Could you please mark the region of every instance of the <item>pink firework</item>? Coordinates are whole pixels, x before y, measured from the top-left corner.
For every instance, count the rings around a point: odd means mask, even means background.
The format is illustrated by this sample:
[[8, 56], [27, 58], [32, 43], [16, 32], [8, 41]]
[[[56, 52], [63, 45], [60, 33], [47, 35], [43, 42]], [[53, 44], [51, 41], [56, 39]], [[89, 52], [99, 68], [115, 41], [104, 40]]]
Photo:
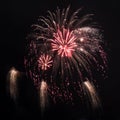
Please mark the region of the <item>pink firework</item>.
[[53, 63], [52, 58], [52, 57], [48, 55], [43, 54], [43, 55], [40, 56], [38, 60], [38, 68], [39, 66], [42, 70], [46, 70], [52, 66], [52, 61]]
[[[93, 81], [96, 73], [104, 74], [103, 72], [105, 71], [107, 60], [106, 54], [104, 50], [103, 38], [100, 30], [91, 24], [90, 19], [91, 21], [91, 14], [84, 15], [79, 18], [78, 15], [81, 9], [76, 10], [72, 15], [69, 11], [70, 7], [66, 9], [60, 10], [59, 8], [54, 12], [52, 12], [48, 11], [48, 15], [45, 17], [41, 16], [39, 19], [37, 24], [32, 25], [33, 30], [32, 34], [28, 35], [29, 42], [27, 46], [27, 54], [25, 58], [25, 64], [28, 77], [29, 77], [34, 80], [35, 86], [39, 86], [42, 81], [42, 79], [44, 79], [47, 85], [47, 92], [50, 97], [54, 100], [52, 101], [64, 101], [68, 102], [70, 100], [71, 102], [74, 98], [77, 99], [77, 97], [76, 96], [80, 97], [83, 95], [83, 91], [82, 84], [88, 77], [89, 81]], [[74, 94], [75, 92], [76, 94], [75, 96]]]
[[52, 51], [57, 51], [58, 55], [60, 55], [62, 57], [66, 56], [67, 57], [71, 57], [72, 56], [72, 52], [76, 50], [75, 49], [77, 46], [76, 41], [75, 43], [76, 37], [73, 33], [73, 31], [71, 31], [68, 29], [62, 28], [64, 29], [60, 30], [59, 26], [57, 32], [53, 34], [54, 39], [52, 40], [50, 41], [52, 41], [51, 46], [52, 44]]

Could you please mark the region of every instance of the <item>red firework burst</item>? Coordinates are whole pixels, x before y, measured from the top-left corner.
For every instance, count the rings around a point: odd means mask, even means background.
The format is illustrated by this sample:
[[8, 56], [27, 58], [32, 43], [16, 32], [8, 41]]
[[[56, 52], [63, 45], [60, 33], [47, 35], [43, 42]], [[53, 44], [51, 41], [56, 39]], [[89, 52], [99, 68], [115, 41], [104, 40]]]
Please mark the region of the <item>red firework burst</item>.
[[75, 51], [75, 47], [77, 47], [77, 45], [75, 41], [76, 39], [76, 37], [73, 33], [73, 31], [71, 31], [68, 29], [62, 28], [64, 29], [60, 30], [59, 26], [58, 29], [56, 33], [53, 33], [53, 35], [54, 39], [53, 39], [51, 44], [52, 46], [52, 51], [57, 51], [58, 55], [60, 55], [62, 57], [66, 56], [67, 57], [71, 57], [72, 56], [72, 52]]
[[43, 54], [43, 55], [40, 56], [38, 60], [38, 65], [42, 70], [46, 70], [52, 66], [52, 61], [53, 63], [52, 58], [52, 57], [48, 55]]
[[[84, 15], [79, 18], [78, 14], [81, 9], [76, 10], [73, 14], [70, 14], [69, 10], [70, 6], [66, 9], [60, 10], [61, 9], [57, 8], [56, 12], [52, 12], [48, 11], [48, 15], [45, 17], [41, 16], [38, 21], [38, 24], [36, 24], [32, 25], [33, 29], [33, 33], [28, 36], [28, 37], [31, 41], [32, 42], [28, 43], [27, 52], [25, 59], [26, 72], [28, 76], [29, 77], [33, 79], [36, 86], [39, 87], [40, 83], [42, 84], [43, 79], [44, 79], [47, 85], [47, 91], [49, 95], [53, 100], [55, 102], [64, 101], [68, 102], [69, 100], [73, 102], [76, 98], [76, 96], [80, 97], [85, 94], [83, 93], [84, 89], [82, 85], [83, 83], [86, 79], [87, 77], [91, 82], [94, 78], [94, 70], [95, 66], [97, 69], [96, 73], [99, 72], [104, 72], [103, 74], [105, 74], [105, 67], [106, 69], [107, 59], [106, 54], [103, 47], [104, 46], [101, 32], [102, 31], [97, 28], [93, 26], [91, 26], [91, 22], [89, 25], [89, 20], [91, 20], [91, 15], [93, 14]], [[46, 71], [50, 69], [50, 71]], [[76, 94], [74, 97], [74, 93]], [[37, 68], [39, 67], [40, 69]]]

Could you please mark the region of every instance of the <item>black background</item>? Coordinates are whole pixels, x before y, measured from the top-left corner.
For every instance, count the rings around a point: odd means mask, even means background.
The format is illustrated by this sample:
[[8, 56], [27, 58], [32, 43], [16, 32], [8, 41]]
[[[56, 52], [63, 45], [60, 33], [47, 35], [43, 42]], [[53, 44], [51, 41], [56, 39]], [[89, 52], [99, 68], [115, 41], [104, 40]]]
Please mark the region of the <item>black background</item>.
[[[119, 4], [117, 0], [106, 1], [102, 0], [96, 1], [98, 0], [41, 0], [10, 0], [8, 1], [4, 1], [0, 3], [0, 28], [1, 32], [0, 33], [0, 112], [0, 116], [12, 118], [26, 118], [31, 118], [28, 116], [39, 116], [39, 111], [37, 107], [36, 100], [34, 100], [34, 93], [36, 92], [29, 89], [27, 96], [23, 95], [25, 97], [24, 100], [21, 96], [21, 101], [19, 107], [16, 112], [15, 104], [14, 103], [7, 94], [6, 89], [6, 76], [10, 68], [13, 66], [20, 71], [24, 71], [24, 67], [23, 62], [24, 56], [25, 38], [30, 30], [30, 26], [37, 21], [38, 16], [45, 15], [47, 10], [55, 10], [58, 5], [62, 8], [67, 7], [70, 3], [72, 9], [75, 10], [83, 6], [86, 11], [91, 13], [95, 13], [96, 19], [104, 31], [104, 38], [107, 43], [108, 47], [108, 53], [109, 59], [108, 57], [109, 64], [108, 79], [104, 80], [101, 80], [100, 85], [101, 85], [100, 90], [100, 96], [102, 101], [103, 107], [103, 112], [104, 116], [103, 119], [107, 119], [120, 120], [120, 97], [119, 93], [120, 89], [119, 69], [120, 53], [120, 42], [119, 38], [120, 34], [119, 35], [120, 30], [119, 16]], [[52, 118], [58, 119], [61, 115], [61, 118], [66, 119], [65, 114], [62, 114], [60, 109], [58, 114], [54, 117], [56, 113], [49, 113], [53, 115], [48, 119], [54, 119]], [[25, 85], [27, 85], [27, 80], [22, 87], [25, 89]]]

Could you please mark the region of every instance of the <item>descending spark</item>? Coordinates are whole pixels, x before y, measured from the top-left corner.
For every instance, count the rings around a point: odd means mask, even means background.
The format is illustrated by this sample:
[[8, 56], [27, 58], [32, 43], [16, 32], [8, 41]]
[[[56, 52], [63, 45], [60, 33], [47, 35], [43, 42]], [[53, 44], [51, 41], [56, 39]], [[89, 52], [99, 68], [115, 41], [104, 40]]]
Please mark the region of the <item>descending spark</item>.
[[94, 85], [90, 83], [91, 82], [87, 80], [87, 82], [86, 80], [83, 84], [88, 97], [89, 97], [91, 104], [93, 108], [97, 108], [101, 106], [100, 100], [95, 89]]
[[11, 98], [14, 98], [12, 99], [16, 100], [17, 94], [17, 79], [19, 75], [19, 71], [17, 71], [14, 67], [12, 68], [11, 69], [8, 74], [9, 87], [9, 91]]
[[40, 56], [38, 60], [38, 66], [41, 67], [42, 70], [46, 70], [52, 66], [52, 57], [48, 55], [43, 54], [43, 55]]
[[48, 98], [47, 97], [47, 83], [46, 82], [42, 80], [40, 86], [40, 100], [41, 112], [43, 113], [47, 105]]

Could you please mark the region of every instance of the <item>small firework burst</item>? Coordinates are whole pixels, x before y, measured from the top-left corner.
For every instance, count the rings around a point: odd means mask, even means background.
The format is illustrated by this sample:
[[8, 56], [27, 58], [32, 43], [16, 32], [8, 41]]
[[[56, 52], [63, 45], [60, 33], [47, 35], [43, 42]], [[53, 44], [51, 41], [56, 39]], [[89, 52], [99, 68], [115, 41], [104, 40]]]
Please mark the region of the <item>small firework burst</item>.
[[86, 76], [90, 81], [94, 80], [94, 75], [93, 77], [94, 72], [93, 68], [99, 71], [104, 71], [106, 64], [107, 58], [106, 60], [106, 55], [105, 51], [104, 53], [102, 36], [99, 29], [91, 25], [89, 25], [89, 21], [91, 18], [91, 14], [86, 15], [82, 16], [79, 19], [78, 14], [81, 9], [76, 10], [73, 14], [70, 15], [69, 12], [70, 7], [66, 8], [68, 9], [59, 10], [61, 9], [57, 8], [56, 12], [51, 13], [53, 12], [48, 11], [48, 13], [47, 17], [40, 17], [37, 24], [32, 25], [33, 31], [33, 33], [27, 38], [31, 40], [28, 44], [26, 48], [27, 52], [25, 59], [25, 65], [27, 73], [27, 76], [34, 80], [36, 86], [40, 86], [39, 85], [45, 75], [45, 80], [47, 84], [48, 95], [54, 100], [52, 101], [61, 101], [59, 100], [66, 101], [73, 100], [74, 96], [74, 93], [77, 93], [80, 97], [83, 91], [82, 84], [85, 80]]
[[39, 66], [42, 70], [46, 70], [52, 66], [52, 57], [48, 55], [43, 54], [43, 55], [40, 56], [38, 60], [38, 68]]

